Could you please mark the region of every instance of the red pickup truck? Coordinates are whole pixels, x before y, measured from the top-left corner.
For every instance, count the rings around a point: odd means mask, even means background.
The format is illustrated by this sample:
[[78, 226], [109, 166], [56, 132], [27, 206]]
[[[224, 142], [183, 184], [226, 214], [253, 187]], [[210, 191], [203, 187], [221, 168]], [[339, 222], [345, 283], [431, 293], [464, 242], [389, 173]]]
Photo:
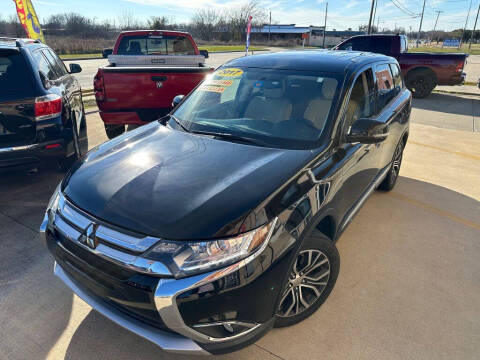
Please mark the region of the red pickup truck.
[[96, 101], [104, 124], [107, 136], [112, 138], [121, 134], [125, 131], [125, 126], [131, 124], [141, 125], [159, 118], [167, 114], [172, 109], [172, 100], [176, 95], [187, 94], [201, 82], [208, 73], [212, 72], [213, 68], [205, 66], [204, 62], [208, 55], [208, 51], [199, 51], [195, 42], [189, 33], [173, 31], [142, 30], [124, 32], [119, 35], [112, 53], [109, 57], [109, 65], [99, 68], [94, 78], [94, 88]]
[[365, 51], [383, 54], [389, 56], [396, 58], [399, 63], [405, 79], [406, 85], [412, 93], [412, 97], [421, 98], [427, 97], [437, 85], [460, 85], [464, 83], [466, 75], [463, 71], [468, 55], [460, 53], [408, 53], [408, 41], [406, 35], [360, 35], [348, 39], [336, 46], [334, 50], [342, 50]]

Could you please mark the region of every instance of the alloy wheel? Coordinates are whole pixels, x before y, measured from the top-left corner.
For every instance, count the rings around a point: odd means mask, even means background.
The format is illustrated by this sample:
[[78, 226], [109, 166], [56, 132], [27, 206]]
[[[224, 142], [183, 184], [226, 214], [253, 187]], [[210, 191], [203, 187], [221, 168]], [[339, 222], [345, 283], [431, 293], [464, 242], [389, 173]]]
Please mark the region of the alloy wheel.
[[315, 249], [302, 251], [298, 254], [289, 277], [288, 283], [282, 294], [277, 313], [281, 317], [289, 317], [296, 316], [312, 306], [320, 297], [327, 286], [330, 276], [330, 263], [328, 258], [322, 251]]

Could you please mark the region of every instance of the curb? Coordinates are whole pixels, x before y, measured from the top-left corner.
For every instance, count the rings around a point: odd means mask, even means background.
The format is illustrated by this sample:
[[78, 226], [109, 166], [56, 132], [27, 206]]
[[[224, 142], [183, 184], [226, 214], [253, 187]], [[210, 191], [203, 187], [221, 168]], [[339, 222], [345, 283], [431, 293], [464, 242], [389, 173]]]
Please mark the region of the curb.
[[441, 90], [437, 90], [435, 89], [431, 92], [435, 93], [439, 93], [450, 94], [462, 95], [475, 96], [480, 97], [480, 93], [467, 92], [461, 91], [455, 91]]

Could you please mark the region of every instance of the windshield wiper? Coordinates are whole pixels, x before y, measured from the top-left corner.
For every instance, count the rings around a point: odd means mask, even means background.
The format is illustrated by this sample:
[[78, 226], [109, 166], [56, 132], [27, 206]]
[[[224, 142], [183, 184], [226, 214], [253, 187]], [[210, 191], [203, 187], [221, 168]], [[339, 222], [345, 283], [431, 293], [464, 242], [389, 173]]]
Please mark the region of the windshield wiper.
[[181, 121], [172, 114], [167, 115], [174, 120], [182, 129], [183, 130], [186, 132], [190, 132], [190, 130], [184, 125], [183, 124]]
[[223, 139], [252, 144], [260, 146], [268, 146], [266, 143], [254, 138], [246, 137], [229, 133], [223, 133], [204, 131], [198, 130], [194, 130], [196, 131], [189, 131], [192, 133], [203, 135], [211, 136], [215, 138]]

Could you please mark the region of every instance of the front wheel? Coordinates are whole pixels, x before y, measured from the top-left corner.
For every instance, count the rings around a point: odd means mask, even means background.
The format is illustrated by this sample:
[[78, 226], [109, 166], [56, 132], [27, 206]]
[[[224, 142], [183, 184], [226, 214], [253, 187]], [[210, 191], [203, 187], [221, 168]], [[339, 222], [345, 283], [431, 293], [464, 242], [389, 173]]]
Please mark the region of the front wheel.
[[303, 320], [313, 314], [326, 300], [334, 287], [339, 272], [340, 262], [339, 253], [331, 239], [330, 239], [318, 231], [314, 231], [303, 243], [291, 267], [288, 280], [283, 290], [277, 309], [275, 324], [276, 327], [283, 327], [295, 324]]

